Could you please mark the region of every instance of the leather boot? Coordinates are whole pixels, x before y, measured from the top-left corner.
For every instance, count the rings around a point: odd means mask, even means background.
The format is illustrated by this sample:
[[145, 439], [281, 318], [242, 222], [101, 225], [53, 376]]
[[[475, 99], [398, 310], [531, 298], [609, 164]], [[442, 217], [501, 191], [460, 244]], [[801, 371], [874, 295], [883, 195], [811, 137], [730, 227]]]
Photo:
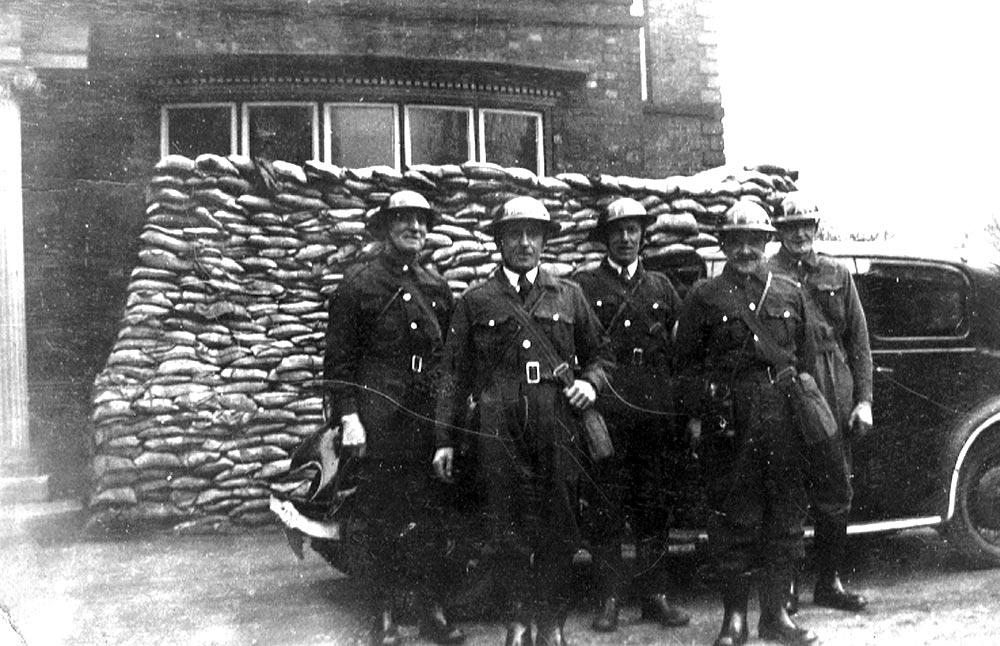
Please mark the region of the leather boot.
[[397, 624], [393, 621], [393, 615], [391, 609], [383, 608], [376, 615], [371, 633], [371, 642], [372, 646], [396, 646], [402, 642]]
[[564, 633], [564, 627], [566, 616], [565, 610], [551, 611], [545, 611], [539, 619], [537, 636], [535, 646], [568, 646]]
[[800, 589], [801, 587], [799, 570], [796, 568], [791, 579], [788, 592], [788, 596], [785, 603], [787, 613], [791, 616], [796, 614], [800, 605]]
[[592, 627], [596, 632], [608, 633], [617, 631], [619, 623], [619, 610], [616, 596], [609, 596], [604, 598], [599, 610], [592, 623]]
[[718, 636], [712, 646], [738, 646], [746, 643], [748, 639], [748, 632], [747, 613], [749, 593], [749, 581], [744, 575], [732, 579], [728, 582], [723, 592], [724, 614], [722, 627]]
[[678, 627], [687, 625], [690, 621], [690, 615], [677, 607], [670, 604], [667, 599], [665, 594], [652, 594], [644, 597], [641, 601], [641, 615], [642, 619], [656, 622], [665, 627]]
[[818, 641], [817, 635], [809, 629], [799, 626], [791, 619], [786, 610], [785, 605], [790, 584], [791, 573], [783, 571], [779, 573], [771, 573], [766, 576], [760, 586], [760, 596], [761, 614], [758, 626], [759, 638], [775, 641], [792, 646], [810, 646]]
[[447, 620], [443, 607], [440, 603], [432, 603], [426, 609], [420, 623], [420, 635], [424, 638], [444, 646], [462, 644], [466, 638], [464, 631]]
[[531, 622], [530, 617], [523, 603], [521, 602], [516, 602], [512, 604], [511, 615], [507, 625], [507, 630], [505, 642], [505, 646], [534, 646], [531, 633]]
[[868, 602], [862, 595], [846, 591], [841, 583], [838, 571], [845, 554], [847, 537], [846, 524], [837, 522], [817, 523], [816, 543], [818, 568], [818, 577], [814, 590], [813, 600], [814, 604], [850, 612], [859, 612], [865, 609]]

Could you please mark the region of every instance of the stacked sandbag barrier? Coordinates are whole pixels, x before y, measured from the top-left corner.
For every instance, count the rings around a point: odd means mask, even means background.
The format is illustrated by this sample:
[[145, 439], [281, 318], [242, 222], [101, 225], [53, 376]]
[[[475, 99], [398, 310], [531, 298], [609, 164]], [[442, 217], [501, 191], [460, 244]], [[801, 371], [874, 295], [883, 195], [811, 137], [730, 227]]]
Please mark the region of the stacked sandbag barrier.
[[281, 162], [256, 163], [245, 157], [204, 155], [194, 160], [168, 155], [157, 165], [149, 186], [137, 266], [133, 270], [118, 336], [104, 368], [96, 379], [92, 418], [94, 446], [91, 522], [98, 524], [160, 520], [184, 528], [222, 529], [233, 524], [254, 525], [271, 521], [267, 495], [301, 490], [306, 483], [288, 479], [290, 451], [323, 422], [320, 384], [327, 300], [348, 266], [374, 251], [375, 244], [365, 236], [364, 217], [394, 191], [405, 188], [423, 192], [443, 216], [428, 236], [425, 254], [457, 294], [490, 274], [500, 261], [497, 246], [483, 231], [495, 208], [513, 196], [528, 194], [543, 200], [562, 230], [546, 246], [543, 262], [559, 276], [600, 261], [604, 248], [588, 238], [604, 205], [622, 195], [638, 199], [658, 218], [648, 231], [647, 257], [667, 255], [716, 242], [708, 232], [737, 198], [775, 205], [794, 187], [795, 173], [776, 167], [713, 169], [694, 176], [648, 179], [567, 173], [542, 178], [527, 170], [484, 163], [412, 167], [402, 173], [386, 166], [352, 170], [311, 161], [303, 167]]

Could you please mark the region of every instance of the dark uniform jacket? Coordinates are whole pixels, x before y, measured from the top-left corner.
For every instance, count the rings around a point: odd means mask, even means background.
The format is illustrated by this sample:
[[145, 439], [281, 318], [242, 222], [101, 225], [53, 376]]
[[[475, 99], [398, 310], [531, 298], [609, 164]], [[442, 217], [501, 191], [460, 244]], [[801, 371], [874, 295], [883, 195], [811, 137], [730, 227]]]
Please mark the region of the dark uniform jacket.
[[[433, 271], [384, 254], [365, 263], [354, 266], [347, 271], [342, 283], [330, 298], [324, 367], [335, 421], [345, 414], [358, 413], [366, 431], [368, 455], [372, 457], [429, 460], [433, 445], [433, 433], [427, 420], [432, 419], [436, 385], [443, 353], [443, 332], [448, 327], [453, 299], [446, 282]], [[411, 411], [408, 417], [399, 415]]]
[[[447, 341], [444, 381], [437, 404], [437, 446], [456, 447], [473, 432], [478, 450], [480, 486], [486, 490], [487, 514], [495, 531], [530, 541], [542, 534], [556, 532], [564, 540], [573, 541], [576, 531], [575, 481], [581, 467], [579, 420], [563, 394], [563, 384], [552, 374], [558, 363], [579, 364], [578, 377], [589, 382], [600, 392], [613, 365], [608, 341], [578, 285], [540, 270], [525, 304], [499, 268], [488, 280], [464, 293], [457, 303]], [[466, 428], [464, 415], [470, 395], [477, 403], [478, 428]], [[531, 311], [534, 329], [522, 329], [510, 307]], [[544, 334], [556, 351], [558, 358], [547, 357], [538, 336]]]
[[682, 381], [681, 395], [684, 410], [693, 417], [701, 418], [713, 403], [706, 400], [706, 384], [713, 383], [729, 387], [744, 379], [759, 380], [773, 370], [755, 344], [752, 333], [740, 315], [740, 310], [746, 310], [757, 316], [779, 345], [797, 356], [797, 370], [808, 372], [812, 369], [815, 353], [813, 340], [807, 330], [808, 318], [805, 296], [795, 281], [774, 273], [763, 307], [758, 306], [769, 274], [763, 267], [759, 272], [745, 276], [733, 270], [727, 265], [720, 276], [696, 284], [687, 295], [679, 317], [674, 347], [674, 356]]
[[817, 349], [817, 363], [811, 370], [842, 426], [846, 424], [850, 412], [857, 403], [872, 400], [872, 362], [867, 325], [856, 287], [850, 272], [836, 261], [813, 251], [800, 260], [794, 257], [784, 247], [767, 262], [772, 271], [786, 275], [801, 284], [808, 297]]
[[637, 419], [662, 417], [671, 411], [670, 340], [673, 326], [680, 308], [680, 300], [670, 280], [662, 273], [646, 270], [640, 260], [635, 275], [626, 284], [606, 258], [598, 268], [574, 274], [573, 279], [581, 286], [611, 342], [616, 364], [611, 381], [612, 387], [603, 391], [597, 405], [610, 421], [619, 418]]

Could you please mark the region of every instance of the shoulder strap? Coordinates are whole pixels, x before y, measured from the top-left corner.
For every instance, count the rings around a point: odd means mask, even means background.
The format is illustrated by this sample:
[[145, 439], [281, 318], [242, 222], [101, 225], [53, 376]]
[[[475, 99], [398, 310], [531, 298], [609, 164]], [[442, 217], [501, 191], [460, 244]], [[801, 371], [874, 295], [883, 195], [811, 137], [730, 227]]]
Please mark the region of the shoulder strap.
[[610, 334], [618, 322], [628, 306], [631, 304], [631, 300], [634, 296], [642, 279], [641, 277], [636, 276], [634, 283], [626, 294], [622, 302], [605, 329], [606, 334]]
[[532, 315], [540, 303], [544, 300], [546, 295], [542, 292], [528, 310], [517, 307], [508, 300], [501, 300], [503, 304], [519, 323], [522, 329], [527, 329], [531, 330], [543, 353], [554, 368], [567, 361], [558, 355], [559, 354], [546, 334], [537, 327]]

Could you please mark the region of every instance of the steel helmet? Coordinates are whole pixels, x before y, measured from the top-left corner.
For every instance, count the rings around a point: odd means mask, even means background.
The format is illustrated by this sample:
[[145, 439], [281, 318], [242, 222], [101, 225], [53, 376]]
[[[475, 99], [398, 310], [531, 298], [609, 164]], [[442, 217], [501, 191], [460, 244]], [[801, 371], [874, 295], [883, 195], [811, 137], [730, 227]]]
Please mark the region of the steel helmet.
[[636, 200], [628, 197], [621, 197], [609, 203], [599, 218], [597, 225], [591, 232], [590, 239], [600, 241], [604, 241], [606, 237], [606, 227], [613, 222], [628, 219], [637, 219], [644, 229], [654, 221], [657, 217], [649, 215], [644, 206]]
[[373, 233], [382, 232], [392, 216], [401, 213], [413, 212], [424, 215], [427, 219], [428, 228], [433, 227], [437, 219], [437, 212], [431, 208], [426, 198], [421, 194], [411, 190], [401, 190], [390, 195], [381, 206], [369, 214], [366, 223], [366, 228]]
[[725, 214], [723, 223], [716, 228], [716, 232], [721, 234], [732, 231], [753, 231], [772, 234], [776, 232], [765, 209], [755, 201], [741, 199], [728, 209]]
[[511, 199], [504, 203], [497, 211], [494, 221], [483, 227], [484, 231], [496, 237], [506, 224], [519, 221], [531, 221], [541, 223], [548, 237], [557, 234], [561, 228], [559, 224], [553, 221], [546, 207], [538, 200], [529, 196], [520, 196]]
[[784, 223], [801, 222], [811, 221], [818, 223], [820, 219], [820, 211], [818, 205], [807, 197], [800, 195], [798, 191], [787, 194], [776, 211], [773, 220], [773, 225], [778, 226]]

